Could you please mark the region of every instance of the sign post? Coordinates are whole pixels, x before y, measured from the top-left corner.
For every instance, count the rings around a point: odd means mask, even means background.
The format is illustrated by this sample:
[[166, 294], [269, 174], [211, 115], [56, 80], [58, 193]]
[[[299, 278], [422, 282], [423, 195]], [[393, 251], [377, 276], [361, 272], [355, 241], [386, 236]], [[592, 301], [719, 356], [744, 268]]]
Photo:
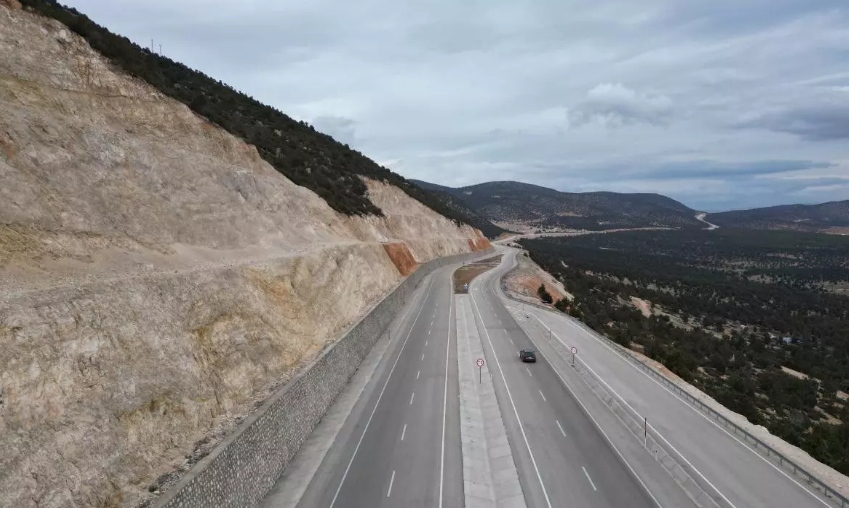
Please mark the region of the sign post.
[[476, 363], [479, 368], [479, 384], [482, 383], [482, 367], [483, 367], [485, 363], [484, 359], [480, 358], [478, 359], [477, 359]]
[[577, 348], [573, 346], [571, 349], [572, 357], [572, 365], [574, 368], [575, 364], [575, 356], [577, 353]]

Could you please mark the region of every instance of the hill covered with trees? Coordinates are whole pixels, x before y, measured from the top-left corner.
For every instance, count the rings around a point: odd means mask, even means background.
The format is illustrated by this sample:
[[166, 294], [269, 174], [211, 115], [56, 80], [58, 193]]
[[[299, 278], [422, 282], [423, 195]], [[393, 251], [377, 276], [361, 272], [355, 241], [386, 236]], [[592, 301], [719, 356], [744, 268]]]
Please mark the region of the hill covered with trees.
[[125, 37], [112, 33], [75, 9], [67, 7], [53, 0], [22, 0], [25, 8], [57, 20], [82, 37], [96, 50], [126, 72], [145, 81], [163, 93], [185, 104], [195, 112], [256, 147], [263, 159], [295, 183], [313, 191], [325, 200], [334, 210], [347, 215], [382, 215], [382, 211], [368, 198], [366, 184], [358, 177], [367, 177], [397, 186], [410, 196], [441, 214], [458, 222], [465, 222], [466, 218], [437, 197], [376, 163], [361, 153], [316, 130], [305, 122], [295, 120], [273, 107], [266, 105], [220, 81], [137, 45]]

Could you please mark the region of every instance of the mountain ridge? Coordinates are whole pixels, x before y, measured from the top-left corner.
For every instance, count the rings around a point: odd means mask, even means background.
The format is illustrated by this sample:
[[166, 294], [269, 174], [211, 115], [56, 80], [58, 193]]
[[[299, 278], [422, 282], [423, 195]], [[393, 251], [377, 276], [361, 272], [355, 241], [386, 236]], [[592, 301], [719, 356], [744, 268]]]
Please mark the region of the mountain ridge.
[[704, 228], [706, 224], [695, 217], [704, 213], [704, 219], [723, 228], [793, 230], [809, 232], [849, 233], [849, 200], [809, 205], [793, 204], [709, 213], [694, 209], [670, 197], [657, 193], [620, 193], [608, 191], [580, 192], [567, 192], [533, 184], [513, 181], [495, 181], [454, 188], [412, 179], [412, 183], [427, 190], [448, 194], [463, 202], [469, 210], [499, 227], [546, 230], [569, 229], [585, 229], [590, 230], [643, 227]]

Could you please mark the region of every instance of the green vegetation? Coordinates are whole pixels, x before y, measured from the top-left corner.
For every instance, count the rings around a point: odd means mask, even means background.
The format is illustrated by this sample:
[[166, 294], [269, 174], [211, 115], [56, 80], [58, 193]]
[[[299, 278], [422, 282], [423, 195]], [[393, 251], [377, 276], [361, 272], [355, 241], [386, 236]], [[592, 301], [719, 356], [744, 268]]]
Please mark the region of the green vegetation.
[[537, 291], [538, 295], [543, 303], [550, 304], [552, 303], [553, 299], [550, 293], [548, 292], [543, 284], [541, 284]]
[[[778, 231], [739, 231], [722, 229], [714, 231], [633, 232], [521, 241], [533, 259], [560, 280], [575, 297], [569, 312], [616, 342], [646, 354], [717, 399], [721, 403], [842, 472], [849, 475], [849, 401], [842, 398], [849, 390], [849, 297], [828, 292], [824, 288], [849, 281], [849, 238]], [[631, 296], [651, 301], [653, 313], [647, 318], [633, 306]], [[804, 374], [797, 377], [786, 368]]]
[[383, 215], [381, 210], [369, 200], [365, 183], [358, 177], [367, 177], [397, 186], [410, 196], [439, 213], [458, 222], [464, 222], [464, 218], [431, 194], [377, 164], [359, 152], [339, 143], [302, 121], [296, 121], [273, 107], [267, 106], [221, 82], [171, 59], [156, 54], [100, 26], [73, 8], [66, 7], [53, 0], [22, 0], [22, 4], [30, 10], [57, 20], [88, 41], [91, 46], [124, 71], [145, 81], [163, 93], [185, 104], [195, 112], [257, 147], [262, 158], [295, 183], [313, 191], [321, 197], [336, 211], [350, 215]]

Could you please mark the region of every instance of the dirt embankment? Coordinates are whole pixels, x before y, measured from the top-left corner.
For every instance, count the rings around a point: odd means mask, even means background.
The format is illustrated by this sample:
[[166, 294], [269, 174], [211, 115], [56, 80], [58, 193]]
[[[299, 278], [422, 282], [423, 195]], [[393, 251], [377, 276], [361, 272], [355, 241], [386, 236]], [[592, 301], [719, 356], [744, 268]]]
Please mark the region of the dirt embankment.
[[371, 200], [384, 211], [385, 217], [341, 217], [313, 192], [293, 184], [262, 160], [254, 149], [141, 82], [120, 73], [62, 25], [7, 6], [0, 5], [0, 182], [0, 401], [0, 507], [135, 506], [162, 475], [187, 466], [199, 442], [210, 446], [296, 369], [324, 348], [418, 263], [482, 246], [478, 231], [453, 224], [394, 187], [367, 181]]
[[563, 284], [524, 255], [517, 255], [518, 267], [510, 272], [505, 279], [509, 291], [518, 298], [537, 303], [543, 303], [538, 294], [539, 286], [543, 285], [552, 297], [554, 303], [564, 298], [570, 301], [574, 298], [566, 289]]
[[474, 278], [498, 266], [501, 261], [502, 255], [498, 255], [481, 260], [473, 263], [469, 263], [456, 270], [453, 275], [454, 287], [454, 292], [458, 294], [464, 294], [468, 293], [467, 285], [471, 283]]

